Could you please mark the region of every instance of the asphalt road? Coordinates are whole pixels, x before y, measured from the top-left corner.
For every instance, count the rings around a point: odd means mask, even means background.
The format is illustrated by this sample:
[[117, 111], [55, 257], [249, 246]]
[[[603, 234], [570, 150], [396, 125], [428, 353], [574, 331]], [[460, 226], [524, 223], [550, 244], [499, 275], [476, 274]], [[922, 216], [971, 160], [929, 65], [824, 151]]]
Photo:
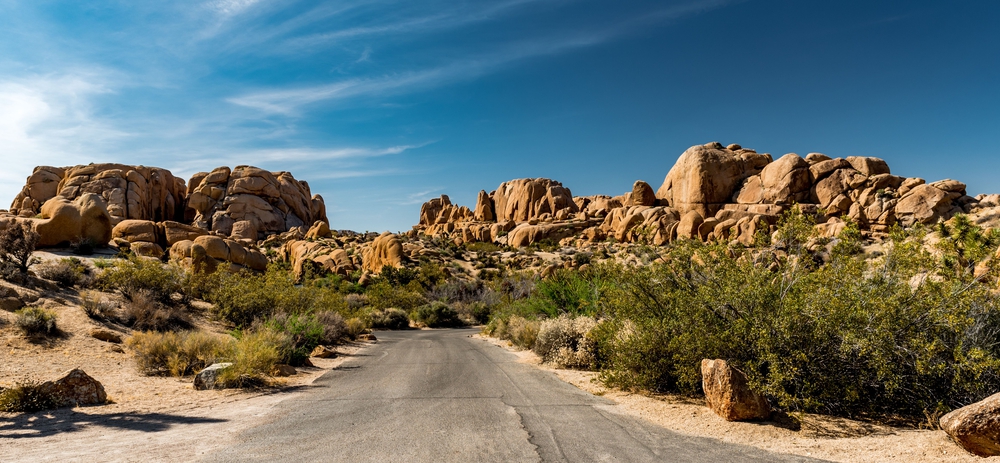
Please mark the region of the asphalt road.
[[634, 417], [616, 413], [610, 401], [582, 391], [558, 379], [556, 375], [516, 361], [516, 356], [490, 343], [470, 337], [475, 329], [378, 332], [378, 343], [319, 378], [307, 392], [280, 403], [271, 420], [240, 435], [229, 447], [205, 457], [206, 461], [389, 462], [741, 462], [812, 461], [802, 457], [770, 453], [755, 448], [677, 434]]

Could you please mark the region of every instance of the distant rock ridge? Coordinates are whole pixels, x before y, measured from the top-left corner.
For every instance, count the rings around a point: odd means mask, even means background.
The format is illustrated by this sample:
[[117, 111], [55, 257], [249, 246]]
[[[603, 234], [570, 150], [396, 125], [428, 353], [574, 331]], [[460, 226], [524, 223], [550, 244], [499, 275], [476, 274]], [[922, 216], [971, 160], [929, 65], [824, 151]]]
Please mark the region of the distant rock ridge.
[[682, 153], [655, 193], [648, 183], [637, 180], [630, 191], [618, 196], [572, 197], [570, 190], [557, 181], [541, 178], [511, 180], [489, 193], [479, 192], [474, 210], [452, 204], [447, 195], [424, 203], [415, 231], [432, 236], [446, 236], [458, 242], [495, 242], [518, 247], [541, 241], [595, 241], [641, 242], [662, 245], [680, 238], [736, 240], [751, 245], [757, 232], [772, 232], [782, 213], [794, 205], [817, 217], [817, 227], [825, 236], [833, 236], [843, 229], [847, 220], [855, 222], [868, 237], [884, 234], [894, 225], [932, 224], [959, 214], [997, 205], [995, 195], [970, 198], [963, 183], [948, 179], [927, 184], [924, 179], [894, 176], [882, 158], [855, 156], [836, 158], [813, 152], [803, 157], [791, 152], [779, 158], [734, 144], [727, 146], [715, 142], [691, 147]]
[[[41, 236], [39, 246], [48, 247], [88, 241], [100, 247], [113, 240], [142, 256], [166, 258], [169, 250], [174, 250], [175, 259], [214, 268], [217, 261], [259, 270], [266, 267], [266, 259], [251, 249], [260, 240], [296, 229], [303, 234], [317, 222], [329, 227], [324, 199], [310, 192], [308, 183], [297, 180], [289, 172], [271, 172], [251, 166], [221, 167], [209, 172], [196, 173], [187, 183], [163, 168], [117, 164], [91, 164], [69, 167], [36, 166], [8, 211], [0, 211], [0, 230], [17, 221], [29, 223]], [[219, 251], [202, 256], [202, 248]]]

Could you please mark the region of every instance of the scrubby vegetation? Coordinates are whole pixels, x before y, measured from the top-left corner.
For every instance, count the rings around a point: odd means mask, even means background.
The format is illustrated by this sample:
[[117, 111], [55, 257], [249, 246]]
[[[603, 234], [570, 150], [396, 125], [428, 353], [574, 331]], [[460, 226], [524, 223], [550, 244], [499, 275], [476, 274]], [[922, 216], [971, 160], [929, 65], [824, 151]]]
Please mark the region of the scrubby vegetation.
[[57, 408], [57, 402], [56, 398], [42, 390], [39, 383], [29, 381], [16, 384], [10, 388], [0, 388], [0, 412], [14, 413], [43, 411]]
[[56, 316], [55, 312], [38, 307], [27, 307], [17, 311], [16, 326], [27, 336], [47, 336], [57, 333]]
[[533, 348], [545, 359], [565, 366], [598, 368], [605, 383], [629, 389], [698, 394], [701, 387], [699, 361], [705, 358], [726, 358], [749, 374], [753, 386], [785, 409], [858, 417], [921, 419], [986, 397], [1000, 388], [1000, 306], [996, 294], [997, 275], [993, 253], [1000, 243], [997, 232], [984, 233], [960, 215], [929, 236], [927, 229], [895, 230], [885, 239], [880, 254], [864, 255], [857, 228], [850, 226], [835, 240], [815, 238], [810, 217], [794, 212], [785, 216], [774, 235], [760, 235], [754, 248], [686, 240], [653, 251], [655, 263], [637, 267], [614, 264], [596, 265], [585, 271], [558, 271], [553, 277], [538, 282], [526, 298], [506, 296], [484, 331], [524, 348]]
[[92, 277], [92, 272], [90, 267], [78, 258], [72, 257], [53, 261], [45, 262], [35, 266], [34, 271], [39, 277], [53, 281], [64, 287], [87, 286]]
[[138, 332], [126, 340], [126, 344], [133, 350], [139, 371], [148, 375], [184, 376], [193, 374], [223, 358], [231, 343], [231, 339], [202, 332], [150, 332]]
[[30, 225], [20, 222], [15, 222], [0, 231], [0, 278], [14, 283], [21, 284], [27, 280], [29, 267], [33, 264], [32, 254], [39, 239], [39, 235], [33, 231]]

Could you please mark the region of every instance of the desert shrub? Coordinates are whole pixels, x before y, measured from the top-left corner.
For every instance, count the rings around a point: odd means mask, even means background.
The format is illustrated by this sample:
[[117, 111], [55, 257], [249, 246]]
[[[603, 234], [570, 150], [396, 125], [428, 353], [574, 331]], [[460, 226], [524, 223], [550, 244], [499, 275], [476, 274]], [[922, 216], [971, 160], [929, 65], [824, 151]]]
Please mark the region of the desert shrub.
[[753, 386], [787, 409], [846, 415], [923, 417], [924, 412], [953, 408], [985, 397], [1000, 387], [1000, 304], [989, 286], [975, 280], [969, 272], [939, 271], [941, 262], [923, 248], [922, 236], [895, 231], [882, 257], [871, 261], [849, 252], [835, 253], [830, 263], [818, 267], [803, 245], [807, 227], [797, 218], [782, 225], [791, 228], [777, 234], [777, 245], [795, 252], [777, 261], [768, 249], [741, 249], [689, 241], [676, 244], [666, 251], [664, 263], [641, 268], [609, 267], [617, 283], [607, 295], [609, 319], [594, 331], [604, 381], [626, 388], [697, 394], [700, 390], [699, 361], [704, 358], [728, 358], [749, 374]]
[[334, 292], [313, 286], [296, 286], [292, 276], [287, 270], [271, 266], [265, 274], [256, 274], [248, 272], [233, 273], [223, 272], [218, 275], [219, 283], [215, 284], [205, 300], [214, 303], [213, 312], [221, 319], [239, 328], [251, 326], [257, 321], [266, 320], [278, 314], [304, 314], [327, 310], [348, 310], [343, 296]]
[[465, 244], [465, 249], [472, 252], [483, 253], [489, 253], [501, 251], [503, 249], [498, 245], [491, 242], [471, 242]]
[[157, 301], [166, 304], [172, 303], [170, 296], [182, 290], [183, 270], [173, 265], [165, 265], [156, 260], [137, 257], [131, 257], [127, 259], [116, 259], [113, 265], [102, 272], [97, 279], [96, 286], [106, 291], [116, 291], [130, 301], [137, 294], [143, 293], [143, 297], [150, 296]]
[[366, 325], [373, 329], [377, 329], [400, 330], [409, 328], [409, 318], [406, 311], [396, 308], [389, 308], [383, 309], [371, 308], [365, 314]]
[[313, 315], [278, 314], [265, 325], [270, 329], [285, 334], [288, 338], [289, 345], [282, 351], [281, 363], [297, 366], [303, 365], [314, 348], [322, 342], [324, 334], [324, 326]]
[[361, 309], [369, 304], [368, 297], [363, 294], [348, 294], [344, 297], [344, 301], [349, 311], [355, 312]]
[[39, 383], [28, 381], [16, 384], [10, 388], [0, 388], [0, 412], [17, 413], [43, 411], [57, 408], [58, 404], [57, 398], [41, 389]]
[[15, 222], [10, 224], [0, 232], [0, 278], [22, 285], [27, 280], [28, 270], [33, 262], [31, 257], [39, 240], [39, 235], [33, 230], [29, 224], [21, 222]]
[[406, 268], [397, 268], [386, 264], [374, 278], [395, 287], [404, 286], [417, 279], [418, 277], [418, 272], [412, 269]]
[[514, 345], [522, 349], [532, 349], [536, 341], [540, 326], [540, 322], [536, 320], [529, 320], [518, 315], [497, 316], [482, 330], [485, 334], [509, 341]]
[[414, 312], [414, 320], [427, 326], [432, 328], [439, 327], [450, 327], [461, 326], [462, 322], [459, 318], [459, 314], [448, 304], [440, 301], [436, 301], [418, 308]]
[[74, 254], [79, 255], [91, 255], [95, 252], [93, 251], [98, 247], [98, 243], [95, 243], [93, 239], [88, 238], [84, 238], [77, 242], [71, 243], [70, 249]]
[[147, 375], [186, 376], [197, 372], [221, 359], [228, 352], [232, 339], [203, 332], [149, 332], [136, 333], [127, 339], [126, 343], [132, 351], [140, 372]]
[[117, 309], [117, 304], [113, 301], [108, 300], [105, 296], [98, 292], [94, 291], [83, 291], [80, 296], [80, 304], [87, 316], [90, 318], [103, 321], [116, 320], [118, 316]]
[[348, 329], [344, 318], [340, 313], [330, 310], [318, 312], [315, 317], [317, 321], [322, 327], [321, 343], [328, 345], [332, 345], [340, 343], [344, 338], [348, 336]]
[[371, 306], [377, 309], [397, 308], [407, 312], [426, 303], [426, 300], [420, 292], [408, 287], [400, 287], [394, 286], [384, 281], [380, 281], [370, 286], [365, 293]]
[[173, 305], [164, 304], [157, 299], [154, 292], [141, 289], [131, 293], [131, 298], [124, 301], [119, 314], [119, 320], [124, 324], [137, 330], [144, 331], [148, 330], [161, 331], [186, 328], [191, 325], [182, 309]]
[[79, 285], [84, 286], [90, 281], [92, 271], [89, 266], [78, 258], [71, 257], [61, 259], [57, 261], [48, 261], [35, 266], [34, 270], [37, 275], [42, 278], [53, 281], [64, 287], [71, 287]]
[[27, 307], [17, 311], [16, 325], [27, 336], [41, 336], [54, 334], [57, 332], [56, 315], [54, 312], [38, 307]]
[[242, 333], [236, 342], [232, 343], [225, 359], [234, 364], [230, 367], [222, 370], [219, 376], [219, 382], [226, 387], [241, 388], [250, 388], [266, 386], [269, 382], [268, 378], [282, 359], [291, 342], [287, 334], [265, 326], [259, 329]]
[[588, 335], [598, 323], [592, 318], [583, 316], [573, 318], [567, 315], [563, 315], [557, 318], [542, 321], [532, 350], [541, 357], [543, 361], [553, 363], [561, 367], [576, 368], [591, 368], [595, 363], [596, 342]]
[[368, 325], [364, 319], [359, 317], [353, 317], [346, 320], [345, 323], [346, 335], [351, 339], [356, 339], [360, 335], [368, 331]]

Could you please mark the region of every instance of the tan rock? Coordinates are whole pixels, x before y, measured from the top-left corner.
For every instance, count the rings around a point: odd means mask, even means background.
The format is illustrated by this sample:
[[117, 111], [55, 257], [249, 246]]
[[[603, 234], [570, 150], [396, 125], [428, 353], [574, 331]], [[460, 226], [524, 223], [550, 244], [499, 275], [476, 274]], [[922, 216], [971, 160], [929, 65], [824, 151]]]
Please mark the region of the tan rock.
[[551, 215], [562, 209], [568, 209], [571, 214], [579, 211], [578, 207], [574, 201], [570, 190], [557, 181], [543, 178], [519, 179], [502, 183], [497, 189], [494, 195], [495, 212], [499, 221], [513, 220], [517, 222], [526, 222], [531, 219], [537, 219], [544, 214]]
[[995, 456], [1000, 455], [1000, 394], [995, 394], [981, 401], [953, 411], [943, 416], [940, 420], [940, 426], [949, 436], [963, 448], [971, 453], [983, 457]]
[[649, 184], [638, 179], [633, 186], [631, 194], [631, 205], [638, 206], [656, 206], [656, 196], [654, 191]]
[[885, 161], [879, 158], [871, 157], [849, 156], [847, 160], [855, 170], [866, 176], [870, 176], [882, 174], [891, 174], [889, 167]]
[[379, 273], [384, 266], [400, 267], [402, 266], [404, 254], [402, 244], [397, 236], [389, 232], [385, 232], [374, 240], [370, 245], [363, 250], [363, 269], [372, 273]]
[[58, 406], [63, 407], [69, 406], [102, 405], [107, 403], [107, 395], [103, 386], [100, 382], [86, 374], [83, 370], [73, 369], [62, 374], [57, 380], [43, 382], [39, 387], [42, 393], [51, 395], [56, 399]]
[[728, 364], [725, 360], [718, 359], [714, 360], [704, 359], [701, 365], [703, 380], [703, 389], [705, 393], [707, 406], [727, 421], [739, 421], [762, 420], [766, 419], [770, 416], [771, 408], [766, 398], [750, 389], [748, 379], [744, 373]]
[[803, 202], [809, 198], [809, 190], [811, 186], [810, 167], [806, 161], [794, 153], [789, 153], [764, 167], [760, 174], [763, 202], [773, 204], [789, 204]]
[[310, 228], [305, 237], [308, 239], [312, 239], [314, 240], [322, 238], [329, 238], [333, 235], [327, 223], [322, 221], [316, 221]]
[[900, 223], [904, 226], [910, 226], [916, 223], [931, 224], [944, 217], [946, 213], [952, 209], [947, 192], [930, 185], [923, 184], [913, 188], [901, 197], [895, 208], [895, 214]]
[[111, 343], [118, 344], [122, 343], [122, 339], [119, 334], [109, 330], [103, 329], [98, 329], [91, 330], [91, 336], [97, 339], [102, 341]]
[[64, 197], [58, 196], [47, 201], [41, 208], [41, 219], [32, 220], [33, 228], [40, 236], [38, 247], [45, 247], [78, 242], [85, 240], [89, 240], [99, 246], [103, 246], [110, 242], [112, 230], [111, 219], [105, 203], [99, 196], [92, 194], [83, 194], [72, 202]]
[[474, 213], [474, 218], [476, 221], [491, 222], [496, 221], [495, 207], [493, 199], [490, 196], [485, 190], [481, 190], [477, 197], [477, 201]]
[[753, 153], [737, 152], [721, 149], [721, 144], [712, 143], [691, 147], [683, 153], [670, 171], [656, 194], [657, 198], [663, 200], [671, 207], [685, 213], [690, 210], [698, 211], [703, 216], [712, 216], [732, 197], [735, 190], [743, 180], [757, 173], [770, 162], [770, 156]]

